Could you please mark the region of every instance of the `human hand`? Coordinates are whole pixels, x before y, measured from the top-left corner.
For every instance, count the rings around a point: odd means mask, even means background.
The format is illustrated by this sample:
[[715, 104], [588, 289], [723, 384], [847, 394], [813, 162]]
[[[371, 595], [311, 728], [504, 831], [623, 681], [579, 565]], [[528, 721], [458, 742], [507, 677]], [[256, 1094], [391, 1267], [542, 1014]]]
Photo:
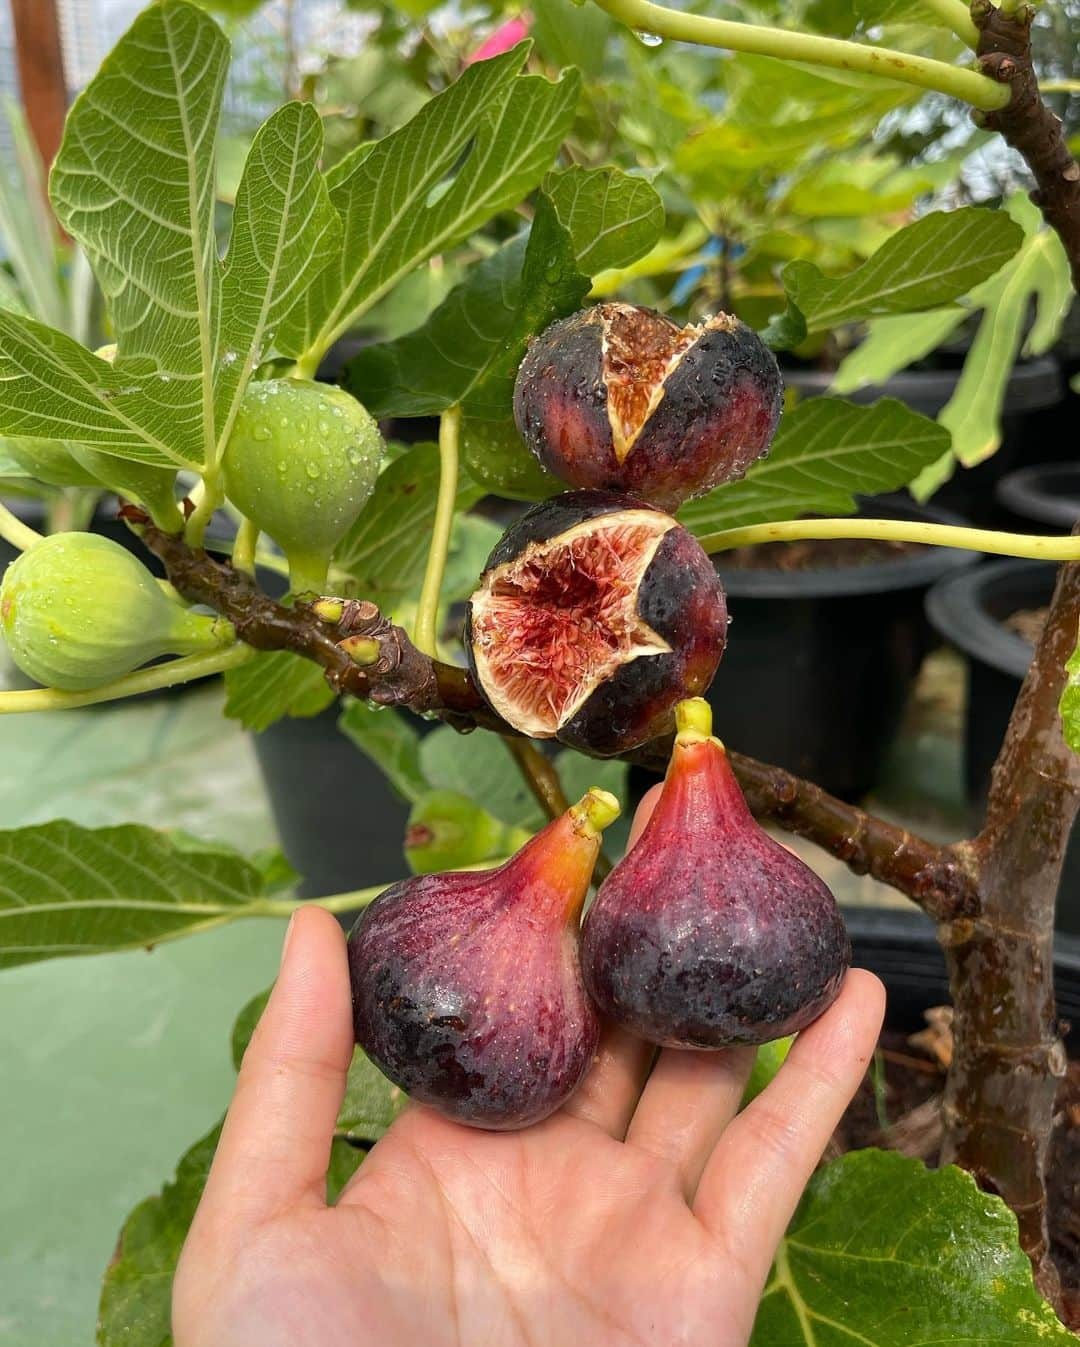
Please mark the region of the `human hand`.
[[[801, 1034], [774, 1082], [736, 1117], [754, 1050], [660, 1052], [609, 1025], [590, 1076], [562, 1109], [539, 1125], [513, 1133], [489, 1133], [449, 1122], [427, 1107], [410, 1105], [373, 1149], [332, 1208], [326, 1205], [325, 1184], [331, 1140], [353, 1047], [345, 940], [334, 917], [312, 906], [292, 918], [277, 983], [245, 1057], [212, 1169], [176, 1273], [173, 1301], [175, 1347], [639, 1347], [742, 1347], [749, 1339], [758, 1302], [777, 1245], [829, 1137], [864, 1073], [881, 1024], [885, 994], [876, 977], [852, 970], [832, 1008]], [[648, 796], [634, 824], [638, 836], [654, 802]]]

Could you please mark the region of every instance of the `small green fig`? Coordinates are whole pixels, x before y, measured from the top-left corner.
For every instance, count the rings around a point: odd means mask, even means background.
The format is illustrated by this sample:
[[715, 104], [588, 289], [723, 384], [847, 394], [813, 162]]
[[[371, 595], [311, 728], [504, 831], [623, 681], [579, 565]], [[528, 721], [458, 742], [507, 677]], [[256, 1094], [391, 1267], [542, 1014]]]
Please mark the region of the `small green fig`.
[[16, 463], [39, 482], [55, 487], [101, 487], [101, 482], [86, 466], [77, 460], [69, 444], [56, 440], [11, 438], [4, 441], [5, 449]]
[[236, 636], [230, 624], [223, 618], [195, 613], [174, 600], [137, 558], [119, 544], [100, 535], [72, 532], [50, 535], [20, 555], [6, 570], [0, 583], [0, 627], [15, 663], [25, 674], [48, 687], [74, 692], [99, 687], [164, 654], [189, 655], [230, 645]]
[[[76, 443], [69, 445], [72, 458], [91, 475], [91, 479], [117, 494], [136, 501], [145, 507], [158, 527], [168, 532], [180, 532], [183, 527], [183, 518], [178, 507], [175, 494], [176, 470], [130, 460]], [[116, 344], [99, 347], [95, 353], [99, 358], [112, 363], [116, 355]]]
[[451, 790], [434, 790], [416, 802], [408, 818], [404, 846], [405, 858], [414, 874], [425, 874], [472, 865], [492, 858], [510, 856], [530, 839], [530, 831], [504, 824], [465, 796]]
[[324, 586], [329, 562], [334, 550], [363, 509], [373, 492], [384, 447], [376, 422], [359, 402], [341, 389], [310, 381], [287, 378], [252, 383], [244, 394], [223, 459], [227, 495], [243, 514], [277, 543], [289, 562], [293, 593], [320, 591]]

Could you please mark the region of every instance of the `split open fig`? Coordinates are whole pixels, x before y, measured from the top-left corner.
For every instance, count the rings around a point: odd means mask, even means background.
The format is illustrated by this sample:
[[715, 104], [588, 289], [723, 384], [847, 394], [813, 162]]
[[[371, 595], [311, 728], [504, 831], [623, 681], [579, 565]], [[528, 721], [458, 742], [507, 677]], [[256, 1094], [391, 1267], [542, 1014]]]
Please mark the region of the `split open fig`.
[[516, 425], [529, 449], [549, 471], [573, 486], [624, 491], [670, 510], [720, 484], [738, 478], [769, 447], [781, 413], [783, 385], [776, 359], [752, 329], [727, 313], [682, 328], [654, 310], [622, 303], [602, 303], [553, 324], [532, 343], [516, 375], [514, 406]]
[[676, 702], [708, 689], [724, 649], [728, 619], [724, 592], [709, 558], [695, 538], [669, 515], [633, 498], [606, 492], [582, 491], [559, 495], [530, 509], [509, 529], [490, 556], [478, 589], [471, 597], [466, 624], [466, 647], [474, 679], [489, 705], [510, 724], [533, 739], [553, 738], [598, 757], [620, 753], [671, 730]]
[[592, 1063], [598, 1040], [598, 1016], [584, 989], [580, 966], [580, 915], [597, 857], [601, 830], [619, 814], [618, 802], [608, 793], [594, 788], [497, 870], [418, 875], [388, 888], [364, 913], [348, 938], [355, 1038], [381, 1070], [411, 1097], [460, 1122], [497, 1131], [521, 1128], [546, 1118], [574, 1092]]
[[603, 1013], [646, 1040], [670, 1047], [711, 1048], [768, 1042], [807, 1027], [835, 999], [850, 959], [850, 945], [840, 912], [828, 887], [801, 860], [766, 834], [750, 814], [722, 745], [712, 735], [708, 703], [694, 698], [677, 708], [678, 729], [672, 759], [657, 806], [637, 844], [605, 879], [583, 925], [582, 963], [587, 989]]

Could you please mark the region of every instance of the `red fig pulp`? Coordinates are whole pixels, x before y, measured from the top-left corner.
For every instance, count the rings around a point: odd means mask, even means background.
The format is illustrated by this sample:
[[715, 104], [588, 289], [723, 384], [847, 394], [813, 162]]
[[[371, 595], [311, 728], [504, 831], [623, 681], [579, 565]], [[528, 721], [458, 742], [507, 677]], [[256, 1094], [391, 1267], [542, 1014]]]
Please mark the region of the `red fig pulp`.
[[690, 699], [676, 709], [679, 731], [659, 802], [638, 843], [604, 881], [583, 925], [582, 963], [587, 989], [602, 1011], [640, 1037], [665, 1046], [707, 1048], [766, 1042], [805, 1028], [834, 1000], [850, 960], [850, 946], [839, 909], [829, 889], [803, 862], [767, 835], [750, 815], [722, 745], [710, 735], [709, 707], [702, 699]]
[[535, 837], [504, 865], [494, 870], [420, 875], [390, 887], [366, 910], [348, 938], [355, 1038], [383, 1072], [409, 1095], [460, 1122], [492, 1129], [514, 1129], [538, 1122], [559, 1107], [576, 1089], [593, 1060], [598, 1036], [598, 1017], [584, 990], [581, 972], [579, 918], [598, 852], [600, 830], [618, 816], [618, 802], [605, 791], [590, 790], [580, 802]]

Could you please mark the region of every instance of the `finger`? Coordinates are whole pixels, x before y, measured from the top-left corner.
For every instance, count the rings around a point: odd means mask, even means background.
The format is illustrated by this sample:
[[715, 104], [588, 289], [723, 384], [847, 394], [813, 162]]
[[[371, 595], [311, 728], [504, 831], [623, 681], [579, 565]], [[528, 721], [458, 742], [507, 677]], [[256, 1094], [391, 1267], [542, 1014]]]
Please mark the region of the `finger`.
[[692, 1199], [705, 1166], [719, 1138], [736, 1113], [754, 1061], [755, 1048], [735, 1048], [718, 1051], [669, 1049], [662, 1052], [650, 1075], [626, 1134], [626, 1143], [672, 1164], [678, 1183], [688, 1201]]
[[772, 1082], [729, 1126], [707, 1162], [697, 1193], [695, 1210], [704, 1223], [731, 1247], [756, 1260], [747, 1273], [763, 1278], [804, 1188], [840, 1118], [862, 1080], [875, 1047], [884, 1012], [884, 988], [875, 976], [863, 970], [850, 970], [837, 1001], [811, 1026], [799, 1034], [783, 1067]]
[[340, 925], [330, 913], [313, 906], [295, 912], [287, 932], [278, 979], [245, 1054], [203, 1199], [207, 1213], [222, 1212], [231, 1224], [253, 1223], [297, 1203], [323, 1204], [332, 1137], [344, 1090], [353, 1048], [349, 979], [345, 945]]
[[593, 1124], [617, 1139], [623, 1139], [638, 1102], [656, 1050], [654, 1046], [628, 1033], [615, 1024], [604, 1022], [594, 1064], [582, 1084], [562, 1108], [566, 1114]]
[[[567, 1114], [594, 1124], [618, 1139], [622, 1139], [636, 1107], [656, 1051], [654, 1046], [646, 1043], [613, 1024], [605, 1023], [593, 1067], [582, 1084], [563, 1108]], [[648, 791], [637, 808], [629, 836], [628, 849], [636, 843], [654, 809], [659, 793], [658, 785]]]

